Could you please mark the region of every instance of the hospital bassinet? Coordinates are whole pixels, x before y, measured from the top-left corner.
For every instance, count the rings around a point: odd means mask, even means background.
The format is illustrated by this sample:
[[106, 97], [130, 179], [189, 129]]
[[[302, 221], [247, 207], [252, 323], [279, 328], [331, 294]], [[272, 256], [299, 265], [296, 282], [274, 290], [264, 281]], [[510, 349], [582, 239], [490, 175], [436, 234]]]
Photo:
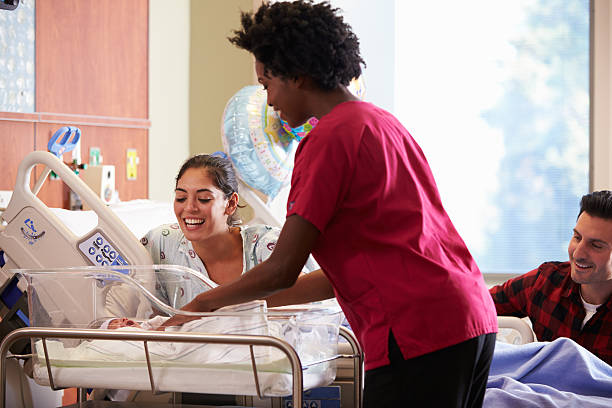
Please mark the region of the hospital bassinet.
[[[117, 269], [90, 267], [19, 271], [27, 280], [31, 327], [58, 329], [58, 338], [45, 334], [50, 340], [32, 339], [34, 378], [40, 384], [57, 387], [88, 387], [121, 389], [273, 396], [294, 394], [294, 373], [288, 353], [273, 341], [279, 339], [296, 353], [300, 365], [304, 390], [329, 384], [335, 379], [338, 336], [342, 315], [338, 308], [319, 305], [306, 305], [295, 308], [267, 309], [264, 301], [258, 301], [223, 309], [214, 313], [198, 314], [200, 318], [186, 324], [179, 330], [166, 333], [167, 337], [200, 336], [201, 343], [187, 343], [182, 340], [165, 341], [162, 331], [153, 333], [130, 328], [115, 331], [97, 330], [93, 340], [80, 341], [74, 333], [84, 334], [114, 317], [129, 317], [141, 322], [153, 316], [168, 316], [181, 312], [171, 306], [189, 287], [194, 293], [207, 289], [207, 281], [190, 269], [177, 266], [127, 266]], [[155, 297], [150, 289], [162, 285], [169, 288], [165, 302]], [[151, 334], [148, 341], [141, 340], [147, 333]], [[136, 338], [119, 339], [123, 335]]]

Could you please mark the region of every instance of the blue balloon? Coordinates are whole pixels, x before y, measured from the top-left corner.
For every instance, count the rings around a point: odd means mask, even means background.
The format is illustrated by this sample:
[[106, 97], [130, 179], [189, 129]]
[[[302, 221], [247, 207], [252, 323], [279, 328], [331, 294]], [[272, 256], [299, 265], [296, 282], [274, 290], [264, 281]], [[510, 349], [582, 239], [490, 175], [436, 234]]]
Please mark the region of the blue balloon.
[[254, 85], [244, 87], [231, 97], [226, 106], [223, 114], [222, 129], [222, 138], [224, 149], [231, 160], [238, 175], [247, 185], [271, 197], [275, 196], [283, 186], [289, 183], [293, 166], [295, 153], [298, 143], [293, 134], [284, 130], [277, 112], [267, 105], [267, 97], [266, 92], [261, 85]]

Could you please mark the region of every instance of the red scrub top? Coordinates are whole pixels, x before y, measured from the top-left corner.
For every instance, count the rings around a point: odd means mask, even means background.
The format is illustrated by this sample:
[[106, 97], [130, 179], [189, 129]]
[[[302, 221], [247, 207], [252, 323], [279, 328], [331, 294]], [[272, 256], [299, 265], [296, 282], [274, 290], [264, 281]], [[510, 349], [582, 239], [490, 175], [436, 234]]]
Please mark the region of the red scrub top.
[[404, 357], [411, 358], [438, 350], [481, 335], [498, 331], [495, 308], [480, 271], [444, 209], [431, 171], [420, 148], [408, 132], [393, 115], [369, 103], [353, 101], [336, 105], [300, 143], [296, 155], [287, 207], [289, 216], [296, 214], [313, 224], [321, 233], [312, 253], [333, 285], [338, 300], [365, 353], [366, 370], [388, 365], [388, 335], [391, 328]]

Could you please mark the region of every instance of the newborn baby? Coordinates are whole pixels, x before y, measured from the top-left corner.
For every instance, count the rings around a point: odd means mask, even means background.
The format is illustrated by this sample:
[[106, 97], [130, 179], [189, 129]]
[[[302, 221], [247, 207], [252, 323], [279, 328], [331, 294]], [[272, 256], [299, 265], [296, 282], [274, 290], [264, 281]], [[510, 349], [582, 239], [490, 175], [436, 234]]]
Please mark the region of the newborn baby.
[[[170, 318], [166, 316], [157, 316], [147, 320], [139, 323], [131, 319], [125, 317], [119, 318], [113, 318], [106, 321], [98, 328], [102, 329], [110, 329], [112, 330], [126, 328], [148, 330], [154, 330], [163, 324], [163, 323]], [[180, 331], [190, 331], [188, 328], [198, 325], [186, 325], [185, 329]], [[178, 328], [171, 327], [167, 327], [168, 331], [174, 331]]]
[[[265, 313], [267, 309], [265, 301], [257, 300], [242, 304], [234, 305], [219, 309], [217, 315], [211, 315], [205, 316], [201, 319], [190, 321], [179, 327], [165, 327], [166, 331], [199, 331], [196, 329], [207, 329], [203, 332], [214, 333], [229, 333], [237, 329], [240, 334], [240, 326], [253, 327], [267, 326], [267, 317]], [[166, 316], [156, 316], [140, 323], [127, 317], [117, 318], [111, 318], [103, 322], [99, 327], [101, 329], [109, 329], [113, 330], [118, 329], [131, 330], [135, 329], [148, 330], [154, 330], [161, 326], [170, 317]], [[240, 312], [251, 312], [246, 314]]]
[[135, 327], [142, 328], [142, 325], [130, 319], [123, 317], [125, 318], [120, 318], [112, 319], [102, 324], [100, 328], [113, 330], [116, 329], [123, 327]]

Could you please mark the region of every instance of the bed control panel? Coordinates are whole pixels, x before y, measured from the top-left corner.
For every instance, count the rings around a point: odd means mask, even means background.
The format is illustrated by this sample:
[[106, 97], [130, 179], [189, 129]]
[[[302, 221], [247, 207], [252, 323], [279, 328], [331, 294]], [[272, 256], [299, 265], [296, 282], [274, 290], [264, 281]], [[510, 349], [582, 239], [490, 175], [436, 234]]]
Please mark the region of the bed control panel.
[[113, 245], [99, 232], [96, 232], [78, 245], [80, 250], [91, 263], [96, 266], [127, 265], [127, 262]]

